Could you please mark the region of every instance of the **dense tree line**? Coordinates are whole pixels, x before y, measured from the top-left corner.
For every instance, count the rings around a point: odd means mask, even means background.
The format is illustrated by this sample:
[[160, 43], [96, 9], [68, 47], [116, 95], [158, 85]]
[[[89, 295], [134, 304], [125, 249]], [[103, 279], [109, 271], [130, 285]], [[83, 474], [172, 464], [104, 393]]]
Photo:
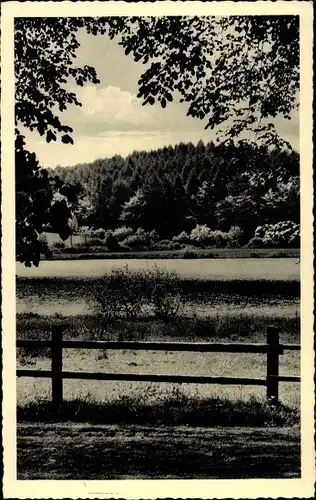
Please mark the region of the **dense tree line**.
[[181, 143], [175, 147], [169, 146], [151, 152], [136, 151], [125, 158], [118, 156], [65, 168], [57, 167], [53, 170], [65, 183], [81, 185], [85, 196], [92, 206], [87, 224], [95, 228], [114, 229], [121, 226], [128, 226], [136, 229], [140, 227], [147, 231], [155, 230], [161, 238], [170, 238], [184, 231], [191, 231], [197, 224], [206, 225], [214, 230], [228, 231], [232, 226], [239, 226], [244, 234], [245, 241], [253, 236], [255, 230], [259, 225], [289, 220], [298, 223], [300, 218], [299, 199], [299, 154], [292, 151], [269, 150], [268, 146], [260, 146], [242, 141], [219, 145], [210, 142], [205, 145], [201, 140], [197, 145]]

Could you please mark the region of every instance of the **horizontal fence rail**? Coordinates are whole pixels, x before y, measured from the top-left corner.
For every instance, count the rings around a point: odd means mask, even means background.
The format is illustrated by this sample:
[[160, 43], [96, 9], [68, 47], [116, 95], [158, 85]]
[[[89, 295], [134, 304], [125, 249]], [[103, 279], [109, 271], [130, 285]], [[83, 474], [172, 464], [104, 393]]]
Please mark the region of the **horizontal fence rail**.
[[[142, 374], [117, 373], [89, 372], [76, 372], [62, 371], [62, 379], [79, 379], [77, 378], [88, 380], [113, 380], [136, 381], [164, 382], [183, 383], [214, 384], [221, 384], [231, 385], [235, 384], [240, 385], [266, 385], [266, 378], [244, 378], [212, 376], [193, 376], [171, 375], [162, 375], [158, 374], [154, 375]], [[17, 371], [18, 376], [31, 376], [37, 378], [52, 378], [52, 371], [22, 370]]]
[[[59, 405], [63, 400], [63, 379], [103, 380], [108, 381], [112, 380], [184, 383], [234, 385], [244, 385], [267, 386], [267, 399], [273, 404], [277, 404], [278, 396], [279, 382], [300, 382], [300, 377], [279, 375], [279, 355], [283, 354], [285, 350], [300, 351], [300, 344], [279, 344], [279, 329], [272, 327], [267, 327], [267, 343], [222, 343], [200, 342], [195, 343], [132, 341], [88, 341], [62, 340], [62, 326], [52, 326], [52, 340], [17, 340], [15, 345], [19, 348], [35, 348], [49, 347], [52, 351], [52, 357], [51, 370], [26, 370], [18, 369], [16, 373], [18, 377], [52, 378], [52, 397], [53, 403]], [[265, 378], [232, 377], [211, 376], [175, 375], [145, 374], [86, 372], [82, 371], [78, 372], [62, 371], [62, 353], [64, 348], [116, 350], [143, 350], [158, 351], [195, 352], [254, 353], [267, 355], [267, 374]]]
[[[189, 352], [210, 352], [249, 353], [267, 353], [269, 345], [261, 343], [217, 343], [203, 342], [189, 343], [185, 342], [181, 343], [177, 342], [152, 342], [144, 341], [140, 342], [136, 341], [84, 341], [62, 340], [61, 344], [62, 348], [93, 349], [120, 350], [141, 350]], [[51, 347], [53, 341], [49, 340], [16, 340], [16, 347]], [[285, 345], [279, 345], [279, 353], [282, 354], [284, 349], [293, 350], [300, 350], [300, 345], [296, 344], [287, 344]]]

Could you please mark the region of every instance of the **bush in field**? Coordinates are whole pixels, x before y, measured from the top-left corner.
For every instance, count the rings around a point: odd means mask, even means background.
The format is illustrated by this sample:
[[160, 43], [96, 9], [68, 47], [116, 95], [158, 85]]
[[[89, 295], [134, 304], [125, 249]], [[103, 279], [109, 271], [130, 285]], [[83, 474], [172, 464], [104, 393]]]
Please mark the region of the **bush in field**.
[[117, 239], [112, 233], [108, 233], [106, 237], [105, 238], [105, 244], [107, 247], [109, 251], [111, 251], [116, 252], [119, 248], [118, 240]]
[[142, 228], [138, 228], [136, 232], [122, 241], [122, 245], [131, 249], [138, 250], [151, 247], [153, 243], [153, 238], [152, 240], [151, 232], [147, 232], [143, 229]]
[[169, 321], [177, 318], [180, 312], [183, 308], [183, 300], [179, 283], [179, 276], [175, 271], [159, 268], [156, 266], [145, 272], [145, 278], [148, 285], [147, 290], [149, 290], [149, 294], [148, 299], [153, 308], [156, 317], [164, 321]]
[[183, 246], [178, 242], [165, 239], [166, 240], [161, 240], [154, 244], [154, 249], [159, 250], [177, 250], [182, 248]]
[[242, 240], [244, 236], [244, 233], [242, 229], [238, 226], [232, 226], [229, 231], [228, 234], [228, 242], [230, 247], [232, 247], [236, 248], [241, 246]]
[[265, 224], [256, 228], [255, 233], [255, 237], [261, 237], [263, 240], [266, 247], [298, 247], [300, 243], [300, 225], [291, 221], [283, 221], [275, 224]]
[[158, 242], [160, 237], [159, 236], [158, 232], [156, 230], [152, 230], [149, 232], [149, 236], [152, 242]]
[[64, 249], [65, 247], [65, 243], [61, 241], [57, 241], [53, 243], [52, 246], [59, 249]]
[[195, 259], [199, 258], [199, 254], [197, 250], [188, 246], [187, 246], [180, 251], [182, 252], [179, 252], [179, 258], [188, 259]]
[[174, 236], [172, 239], [174, 242], [183, 243], [181, 244], [186, 244], [190, 242], [190, 237], [186, 231], [182, 231], [179, 235]]
[[265, 247], [265, 243], [263, 239], [264, 238], [258, 237], [254, 237], [247, 243], [246, 247], [251, 248], [255, 248], [260, 249], [258, 248], [263, 248]]
[[99, 311], [106, 320], [125, 319], [133, 320], [140, 316], [142, 308], [146, 300], [146, 293], [144, 287], [144, 281], [142, 272], [130, 272], [127, 266], [122, 269], [113, 269], [111, 274], [104, 276], [102, 280], [94, 287], [94, 295]]
[[237, 245], [238, 240], [242, 237], [242, 231], [237, 226], [233, 227], [231, 233], [224, 232], [220, 230], [212, 230], [206, 225], [197, 225], [191, 232], [189, 237], [191, 243], [200, 246], [213, 246], [221, 248], [225, 247], [232, 242], [232, 246]]
[[96, 238], [97, 237], [92, 237], [90, 241], [89, 240], [89, 245], [94, 246], [103, 246], [103, 247], [105, 246], [105, 242], [104, 239]]
[[110, 275], [104, 276], [102, 280], [95, 285], [94, 294], [98, 310], [106, 320], [124, 319], [133, 320], [141, 316], [145, 308], [151, 307], [156, 317], [165, 321], [169, 321], [176, 318], [182, 308], [183, 304], [179, 283], [179, 277], [175, 272], [161, 269], [155, 267], [149, 270], [129, 271], [128, 266], [122, 269], [113, 269]]
[[87, 243], [88, 239], [91, 238], [92, 233], [92, 229], [90, 227], [86, 226], [83, 226], [79, 228], [78, 233], [83, 238], [85, 243]]
[[117, 228], [113, 231], [113, 234], [117, 239], [120, 243], [121, 242], [127, 238], [135, 233], [135, 230], [131, 227], [126, 226], [122, 226]]
[[221, 231], [222, 230], [215, 230], [211, 232], [211, 233], [209, 241], [210, 244], [219, 248], [223, 248], [227, 246], [230, 242], [230, 240], [229, 233]]
[[196, 226], [191, 232], [189, 237], [191, 242], [195, 244], [203, 246], [211, 243], [212, 235], [212, 230], [206, 225], [196, 225]]
[[101, 228], [98, 229], [94, 230], [93, 230], [91, 234], [91, 237], [94, 239], [104, 240], [106, 233], [105, 229]]

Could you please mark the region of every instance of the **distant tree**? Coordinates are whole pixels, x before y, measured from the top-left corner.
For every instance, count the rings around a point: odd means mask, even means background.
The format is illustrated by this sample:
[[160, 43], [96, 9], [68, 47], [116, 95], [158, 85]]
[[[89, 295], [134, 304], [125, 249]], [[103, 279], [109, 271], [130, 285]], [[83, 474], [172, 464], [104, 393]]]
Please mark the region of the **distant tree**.
[[72, 211], [73, 215], [77, 222], [78, 227], [84, 225], [92, 225], [88, 223], [91, 222], [91, 218], [94, 213], [94, 208], [88, 196], [84, 195], [80, 196], [73, 207]]
[[139, 189], [123, 206], [122, 212], [120, 216], [120, 221], [136, 229], [143, 226], [143, 224], [146, 208], [147, 210], [146, 204], [146, 200], [143, 191]]

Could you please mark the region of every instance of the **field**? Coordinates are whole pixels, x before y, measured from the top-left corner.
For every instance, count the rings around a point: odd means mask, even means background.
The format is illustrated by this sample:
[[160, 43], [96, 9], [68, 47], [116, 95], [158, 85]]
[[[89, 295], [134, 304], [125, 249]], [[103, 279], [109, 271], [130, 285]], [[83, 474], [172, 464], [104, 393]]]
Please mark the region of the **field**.
[[183, 278], [230, 281], [235, 280], [265, 280], [284, 281], [299, 280], [300, 272], [300, 267], [296, 258], [267, 258], [263, 259], [253, 258], [241, 258], [237, 260], [233, 258], [213, 259], [142, 259], [123, 259], [119, 258], [113, 260], [104, 258], [103, 260], [93, 259], [83, 262], [79, 260], [67, 261], [42, 261], [38, 268], [28, 268], [17, 262], [16, 269], [17, 277], [26, 277], [30, 278], [41, 277], [75, 278], [100, 277], [114, 269], [127, 267], [132, 271], [151, 268], [155, 265], [160, 268], [172, 270], [176, 272]]
[[[298, 383], [279, 383], [280, 406], [274, 410], [266, 403], [264, 387], [111, 381], [65, 380], [63, 384], [64, 406], [59, 414], [51, 404], [51, 383], [44, 379], [20, 378], [17, 383], [18, 421], [18, 474], [21, 479], [53, 479], [82, 478], [100, 479], [137, 477], [152, 478], [198, 477], [298, 477], [300, 468], [299, 459], [300, 388]], [[150, 340], [157, 341], [266, 342], [266, 330], [268, 323], [280, 327], [280, 343], [300, 343], [299, 284], [299, 265], [281, 260], [271, 271], [270, 279], [262, 279], [269, 267], [265, 261], [245, 262], [235, 267], [235, 275], [229, 275], [230, 264], [213, 261], [180, 261], [166, 262], [171, 267], [173, 263], [180, 273], [176, 284], [181, 290], [184, 308], [174, 321], [158, 319], [149, 308], [136, 319], [119, 319], [110, 322], [100, 313], [94, 300], [94, 290], [103, 286], [102, 273], [109, 273], [114, 264], [89, 261], [87, 267], [71, 262], [42, 262], [39, 272], [32, 269], [33, 277], [17, 272], [17, 338], [50, 339], [52, 325], [63, 325], [63, 339], [92, 340]], [[201, 353], [63, 349], [63, 370], [126, 373], [262, 377], [266, 376], [266, 354]], [[26, 369], [50, 369], [50, 353], [48, 348], [37, 349], [33, 354], [27, 348], [18, 348], [17, 366]], [[298, 351], [286, 351], [280, 358], [280, 375], [300, 375], [300, 357]], [[36, 441], [42, 434], [41, 422], [45, 422], [45, 452], [38, 448]], [[90, 466], [69, 466], [80, 459], [85, 448]], [[48, 452], [51, 458], [46, 467], [39, 467]], [[108, 467], [96, 467], [92, 455]], [[258, 455], [271, 458], [259, 466]], [[140, 261], [130, 261], [134, 270], [139, 269]], [[190, 467], [185, 466], [191, 455], [193, 461]], [[153, 465], [148, 467], [149, 453]], [[167, 444], [162, 441], [172, 435]], [[194, 464], [205, 464], [197, 469]]]

